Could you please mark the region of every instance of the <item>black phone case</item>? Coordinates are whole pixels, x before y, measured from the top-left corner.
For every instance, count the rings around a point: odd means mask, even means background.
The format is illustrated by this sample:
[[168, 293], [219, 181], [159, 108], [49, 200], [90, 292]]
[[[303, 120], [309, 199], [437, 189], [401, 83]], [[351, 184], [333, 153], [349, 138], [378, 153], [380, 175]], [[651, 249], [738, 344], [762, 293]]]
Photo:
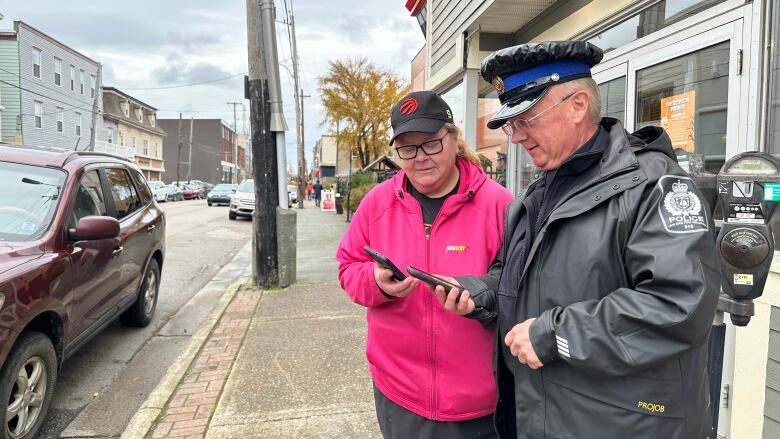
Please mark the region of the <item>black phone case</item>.
[[398, 281], [403, 281], [406, 277], [394, 263], [388, 258], [384, 255], [380, 253], [368, 246], [364, 246], [364, 251], [374, 260], [380, 265], [385, 268], [390, 269], [393, 273], [393, 277]]
[[435, 288], [437, 286], [442, 286], [448, 295], [452, 288], [457, 288], [459, 292], [458, 298], [455, 300], [460, 300], [460, 295], [462, 292], [462, 287], [450, 283], [431, 274], [418, 269], [410, 265], [406, 267], [410, 275], [423, 281]]

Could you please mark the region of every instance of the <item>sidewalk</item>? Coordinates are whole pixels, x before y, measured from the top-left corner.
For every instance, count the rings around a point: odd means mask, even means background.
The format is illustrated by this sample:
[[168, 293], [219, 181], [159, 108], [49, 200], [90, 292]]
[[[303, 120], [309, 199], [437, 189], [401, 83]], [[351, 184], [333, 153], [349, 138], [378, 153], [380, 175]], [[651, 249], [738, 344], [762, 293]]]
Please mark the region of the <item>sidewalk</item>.
[[204, 327], [199, 343], [180, 356], [122, 435], [129, 438], [319, 438], [328, 437], [351, 438], [380, 438], [374, 411], [371, 383], [364, 357], [365, 329], [365, 311], [351, 303], [338, 285], [335, 250], [348, 225], [342, 216], [321, 212], [308, 202], [306, 208], [297, 212], [297, 283], [283, 290], [263, 291], [235, 285], [227, 290], [213, 316]]

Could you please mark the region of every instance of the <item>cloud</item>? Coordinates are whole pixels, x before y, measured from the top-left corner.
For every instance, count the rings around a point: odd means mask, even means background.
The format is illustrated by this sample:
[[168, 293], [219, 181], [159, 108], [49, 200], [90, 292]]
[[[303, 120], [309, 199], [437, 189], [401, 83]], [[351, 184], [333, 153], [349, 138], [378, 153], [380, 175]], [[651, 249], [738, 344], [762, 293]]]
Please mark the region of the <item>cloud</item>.
[[[65, 4], [59, 0], [7, 1], [2, 10], [5, 18], [0, 27], [11, 28], [13, 20], [22, 20], [103, 64], [104, 84], [114, 86], [159, 109], [160, 118], [178, 117], [180, 110], [184, 117], [222, 118], [232, 124], [233, 110], [225, 102], [243, 102], [243, 78], [238, 78], [186, 88], [155, 90], [137, 89], [199, 82], [247, 72], [246, 15], [246, 0], [224, 1], [203, 0], [167, 1], [137, 0], [130, 2], [82, 0]], [[408, 14], [402, 2], [382, 0], [294, 0], [297, 41], [301, 70], [301, 86], [310, 97], [305, 99], [305, 144], [307, 163], [311, 164], [311, 151], [316, 141], [330, 127], [322, 126], [322, 108], [317, 89], [317, 78], [326, 72], [330, 60], [362, 56], [409, 79], [409, 62], [425, 42], [415, 19]], [[296, 142], [293, 84], [283, 67], [281, 77], [285, 115], [290, 129], [286, 139]], [[291, 57], [286, 26], [279, 22], [285, 19], [284, 2], [276, 0], [278, 51], [280, 61]], [[288, 162], [295, 166], [296, 155], [288, 153]], [[239, 107], [239, 127], [243, 126]]]

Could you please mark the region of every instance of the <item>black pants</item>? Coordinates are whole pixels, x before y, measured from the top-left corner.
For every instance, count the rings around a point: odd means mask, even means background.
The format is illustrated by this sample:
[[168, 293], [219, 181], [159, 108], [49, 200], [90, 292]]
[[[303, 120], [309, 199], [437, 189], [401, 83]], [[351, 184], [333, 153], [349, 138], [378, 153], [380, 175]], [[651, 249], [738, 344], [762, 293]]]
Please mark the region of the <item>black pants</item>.
[[377, 416], [382, 436], [386, 439], [472, 439], [476, 438], [483, 439], [497, 439], [494, 429], [492, 415], [466, 421], [446, 422], [433, 421], [418, 415], [398, 405], [387, 398], [374, 385], [374, 393]]

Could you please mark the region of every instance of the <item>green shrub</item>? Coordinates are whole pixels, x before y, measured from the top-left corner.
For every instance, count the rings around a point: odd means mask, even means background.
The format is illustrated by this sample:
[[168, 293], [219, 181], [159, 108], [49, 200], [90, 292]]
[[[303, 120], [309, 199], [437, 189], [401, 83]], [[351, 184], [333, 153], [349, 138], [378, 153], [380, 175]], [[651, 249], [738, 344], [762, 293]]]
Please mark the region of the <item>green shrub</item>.
[[377, 184], [372, 183], [370, 184], [365, 184], [357, 187], [353, 187], [350, 195], [349, 206], [350, 211], [354, 213], [356, 210], [359, 204], [368, 192]]
[[351, 187], [355, 188], [366, 185], [373, 185], [376, 181], [376, 177], [375, 173], [371, 172], [364, 173], [362, 172], [357, 172], [352, 174], [351, 179]]

